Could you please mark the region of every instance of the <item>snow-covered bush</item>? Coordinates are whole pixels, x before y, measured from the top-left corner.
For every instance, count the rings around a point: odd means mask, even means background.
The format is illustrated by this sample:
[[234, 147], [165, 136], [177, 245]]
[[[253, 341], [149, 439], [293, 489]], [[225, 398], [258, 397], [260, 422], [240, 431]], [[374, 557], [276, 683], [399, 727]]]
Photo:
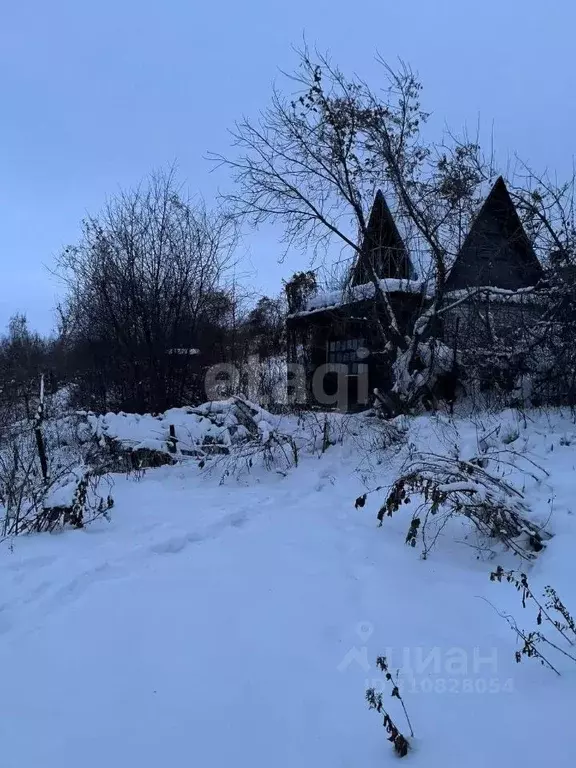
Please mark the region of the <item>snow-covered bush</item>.
[[[228, 412], [228, 418], [234, 420], [238, 426], [229, 450], [213, 463], [212, 467], [222, 471], [222, 477], [233, 476], [238, 477], [261, 465], [267, 470], [274, 469], [282, 474], [298, 464], [301, 451], [308, 449], [310, 440], [314, 441], [314, 437], [294, 418], [269, 413], [257, 405], [240, 396], [232, 399], [232, 405]], [[211, 407], [215, 404], [207, 404]]]
[[67, 390], [50, 395], [45, 393], [42, 376], [33, 419], [14, 413], [12, 419], [6, 419], [0, 432], [0, 536], [11, 536], [31, 532], [53, 531], [66, 526], [80, 528], [98, 517], [106, 517], [113, 504], [109, 484], [103, 476], [105, 471], [82, 417], [70, 412], [68, 407], [69, 399]]
[[80, 528], [99, 517], [107, 515], [113, 504], [109, 485], [95, 466], [89, 467], [86, 462], [88, 451], [82, 452], [72, 438], [71, 423], [69, 418], [54, 422], [45, 422], [44, 429], [46, 460], [46, 472], [42, 469], [35, 432], [32, 426], [23, 424], [15, 425], [9, 434], [3, 436], [0, 442], [0, 508], [2, 517], [0, 532], [2, 536], [13, 536], [24, 533], [50, 531], [67, 526]]
[[[427, 557], [431, 550], [441, 539], [462, 540], [477, 551], [478, 557], [491, 556], [503, 546], [523, 558], [532, 559], [544, 548], [549, 538], [548, 519], [532, 512], [527, 488], [532, 485], [541, 486], [548, 474], [530, 456], [527, 434], [527, 423], [520, 412], [506, 411], [498, 415], [459, 419], [438, 416], [410, 419], [403, 417], [405, 449], [400, 445], [392, 482], [386, 483], [386, 495], [377, 515], [380, 523], [404, 509], [411, 514], [405, 542], [414, 547], [421, 543], [423, 557]], [[374, 487], [373, 479], [379, 475], [377, 465], [365, 484], [373, 489], [356, 500], [356, 507], [364, 507], [369, 494], [381, 492], [383, 487]]]
[[410, 504], [413, 496], [418, 499], [405, 541], [413, 547], [419, 538], [423, 545], [423, 557], [427, 556], [448, 520], [456, 515], [462, 515], [472, 522], [483, 540], [498, 540], [518, 555], [530, 560], [545, 546], [546, 532], [528, 517], [529, 509], [521, 492], [502, 477], [485, 469], [488, 460], [481, 456], [468, 460], [453, 457], [422, 453], [417, 456], [394, 482], [378, 515], [381, 524], [385, 516], [391, 516], [404, 506]]

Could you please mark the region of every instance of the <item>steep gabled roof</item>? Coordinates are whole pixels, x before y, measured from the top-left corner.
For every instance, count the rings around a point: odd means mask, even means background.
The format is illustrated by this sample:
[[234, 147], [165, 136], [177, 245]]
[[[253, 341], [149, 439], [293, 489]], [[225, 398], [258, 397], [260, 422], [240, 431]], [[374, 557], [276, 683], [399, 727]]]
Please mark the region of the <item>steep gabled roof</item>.
[[[414, 269], [406, 248], [382, 192], [378, 189], [368, 222], [366, 234], [362, 247], [370, 256], [378, 278], [383, 279], [389, 278], [396, 279], [412, 279], [416, 277]], [[362, 285], [369, 282], [369, 278], [365, 271], [361, 262], [357, 259], [352, 269], [351, 282], [352, 286]]]
[[445, 291], [451, 291], [480, 286], [487, 286], [515, 290], [535, 285], [542, 277], [542, 268], [527, 236], [502, 177], [499, 177], [493, 187], [471, 227], [447, 279]]

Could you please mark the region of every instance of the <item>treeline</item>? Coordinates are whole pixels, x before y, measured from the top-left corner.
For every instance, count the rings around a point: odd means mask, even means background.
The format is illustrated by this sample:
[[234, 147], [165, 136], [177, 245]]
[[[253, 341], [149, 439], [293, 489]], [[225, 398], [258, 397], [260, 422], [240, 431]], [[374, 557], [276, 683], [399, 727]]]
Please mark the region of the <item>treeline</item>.
[[14, 315], [0, 343], [0, 377], [4, 404], [18, 403], [30, 417], [30, 403], [37, 393], [40, 374], [45, 374], [46, 386], [54, 391], [68, 385], [75, 406], [101, 411], [161, 412], [167, 408], [203, 400], [204, 371], [214, 363], [231, 362], [240, 366], [252, 353], [267, 357], [284, 353], [284, 299], [254, 296], [239, 288], [235, 278], [237, 231], [235, 221], [222, 211], [210, 212], [203, 203], [185, 198], [172, 172], [155, 174], [141, 187], [113, 198], [100, 215], [84, 220], [80, 242], [63, 250], [54, 269], [65, 285], [65, 296], [58, 310], [58, 328], [52, 338], [43, 338], [29, 329], [24, 315]]

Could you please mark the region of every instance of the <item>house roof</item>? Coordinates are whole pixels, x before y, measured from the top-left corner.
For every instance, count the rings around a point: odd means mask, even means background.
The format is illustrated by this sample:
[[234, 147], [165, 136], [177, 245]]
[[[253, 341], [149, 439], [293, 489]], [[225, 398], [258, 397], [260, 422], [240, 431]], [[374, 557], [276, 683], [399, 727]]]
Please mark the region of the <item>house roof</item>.
[[[329, 310], [334, 310], [347, 305], [372, 299], [375, 293], [375, 286], [371, 283], [366, 283], [361, 285], [353, 286], [347, 289], [319, 293], [309, 299], [304, 310], [288, 315], [288, 317], [299, 317]], [[402, 280], [397, 278], [379, 279], [379, 287], [386, 294], [418, 294], [424, 296], [429, 296], [429, 287], [426, 282], [415, 280]]]
[[[391, 294], [426, 294], [428, 290], [427, 284], [418, 280], [407, 250], [381, 190], [378, 190], [372, 207], [362, 248], [366, 250], [371, 256], [381, 291]], [[376, 289], [358, 257], [351, 268], [349, 284], [341, 289], [319, 293], [309, 298], [303, 309], [288, 316], [295, 318], [338, 308], [373, 298]]]
[[[400, 280], [415, 279], [416, 275], [404, 242], [399, 232], [391, 212], [381, 190], [378, 189], [370, 214], [362, 247], [363, 251], [370, 255], [377, 277], [381, 279], [396, 279]], [[369, 278], [359, 257], [352, 268], [351, 281], [352, 286], [362, 285], [369, 282]]]
[[446, 286], [447, 292], [473, 287], [486, 286], [514, 290], [534, 286], [543, 276], [542, 268], [524, 229], [503, 178], [499, 176], [476, 218], [463, 244], [447, 279]]
[[[502, 177], [494, 185], [472, 225], [447, 279], [445, 292], [456, 296], [470, 288], [482, 288], [504, 300], [514, 300], [513, 293], [518, 292], [518, 299], [527, 300], [526, 291], [536, 285], [543, 276], [543, 271], [524, 229]], [[363, 246], [374, 255], [374, 266], [378, 276], [380, 288], [387, 294], [407, 293], [430, 297], [432, 288], [425, 281], [417, 280], [408, 252], [381, 191], [377, 191]], [[351, 271], [350, 286], [341, 290], [320, 293], [309, 298], [302, 310], [288, 316], [294, 318], [333, 310], [373, 298], [375, 291], [374, 286], [362, 269], [361, 262], [357, 259]]]

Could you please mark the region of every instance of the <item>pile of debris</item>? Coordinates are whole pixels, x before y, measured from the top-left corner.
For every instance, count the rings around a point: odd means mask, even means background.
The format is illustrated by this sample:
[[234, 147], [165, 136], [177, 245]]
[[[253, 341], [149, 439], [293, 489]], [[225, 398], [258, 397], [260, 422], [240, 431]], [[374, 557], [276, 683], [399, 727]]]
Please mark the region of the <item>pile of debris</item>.
[[185, 457], [205, 460], [216, 455], [229, 454], [233, 446], [254, 441], [263, 445], [270, 441], [278, 425], [279, 417], [271, 414], [255, 404], [240, 396], [235, 396], [230, 399], [205, 403], [197, 407], [173, 408], [160, 415], [144, 414], [110, 413], [103, 415], [82, 412], [89, 429], [87, 437], [96, 440], [101, 448], [105, 448], [110, 460], [108, 470], [113, 471], [128, 471], [173, 464]]

